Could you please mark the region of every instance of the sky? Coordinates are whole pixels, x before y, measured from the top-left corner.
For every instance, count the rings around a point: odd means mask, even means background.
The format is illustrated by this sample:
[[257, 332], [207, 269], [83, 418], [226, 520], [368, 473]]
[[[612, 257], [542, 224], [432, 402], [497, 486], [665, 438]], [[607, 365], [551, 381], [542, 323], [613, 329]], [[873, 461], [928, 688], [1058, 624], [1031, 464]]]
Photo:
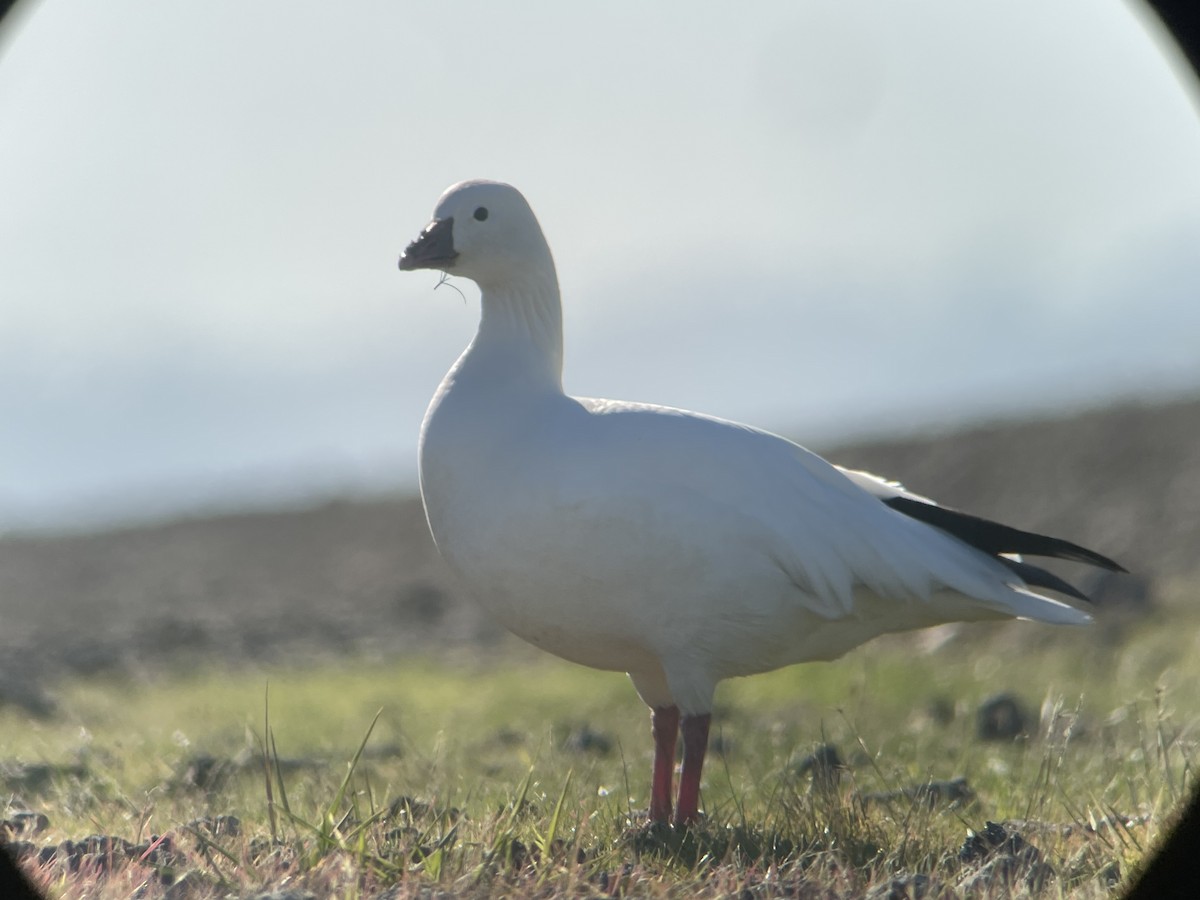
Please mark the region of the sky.
[[26, 7], [0, 38], [0, 528], [75, 527], [149, 516], [416, 485], [416, 436], [428, 398], [477, 325], [477, 291], [461, 278], [435, 291], [436, 273], [398, 273], [395, 261], [449, 183], [481, 176], [517, 184], [537, 212], [554, 252], [565, 297], [566, 386], [572, 393], [669, 403], [776, 429], [819, 449], [839, 441], [1200, 389], [1200, 124], [1197, 103], [1152, 24], [1127, 0], [907, 0], [903, 3], [779, 0], [733, 10], [728, 3], [350, 3], [43, 0]]

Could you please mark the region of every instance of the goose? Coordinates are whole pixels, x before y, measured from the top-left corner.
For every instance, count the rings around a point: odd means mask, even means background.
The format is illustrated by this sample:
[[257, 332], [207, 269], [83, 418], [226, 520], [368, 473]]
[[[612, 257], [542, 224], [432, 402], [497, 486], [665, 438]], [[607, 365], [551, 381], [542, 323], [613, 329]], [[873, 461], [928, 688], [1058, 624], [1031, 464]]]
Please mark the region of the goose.
[[[717, 683], [806, 661], [833, 659], [876, 636], [954, 621], [1019, 618], [1059, 624], [1087, 624], [1089, 614], [1043, 591], [1086, 602], [1086, 597], [1066, 581], [1023, 560], [1026, 555], [1062, 558], [1122, 572], [1120, 564], [1076, 544], [995, 523], [944, 507], [873, 474], [838, 467], [783, 437], [735, 422], [662, 405], [569, 396], [562, 387], [563, 343], [560, 290], [550, 248], [530, 205], [514, 186], [484, 179], [453, 184], [437, 201], [432, 219], [398, 258], [401, 271], [431, 269], [473, 280], [481, 292], [478, 332], [437, 388], [420, 429], [418, 483], [436, 548], [472, 595], [506, 628], [537, 647], [584, 666], [626, 673], [650, 713], [654, 748], [649, 821], [685, 827], [698, 822], [701, 778]], [[673, 789], [678, 737], [683, 743], [677, 801]]]

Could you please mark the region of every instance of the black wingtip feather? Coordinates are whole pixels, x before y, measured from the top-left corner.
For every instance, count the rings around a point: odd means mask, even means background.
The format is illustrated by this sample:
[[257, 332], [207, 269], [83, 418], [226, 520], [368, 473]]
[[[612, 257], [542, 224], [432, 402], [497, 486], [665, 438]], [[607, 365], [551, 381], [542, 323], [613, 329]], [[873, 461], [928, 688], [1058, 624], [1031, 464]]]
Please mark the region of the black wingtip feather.
[[1020, 577], [1025, 584], [1031, 587], [1040, 587], [1055, 591], [1086, 603], [1093, 603], [1092, 599], [1063, 579], [1042, 568], [1006, 557], [996, 557], [999, 561]]
[[[946, 532], [990, 555], [999, 557], [1003, 554], [1019, 554], [1064, 559], [1097, 566], [1111, 571], [1124, 573], [1126, 569], [1114, 561], [1094, 551], [1064, 540], [1021, 530], [985, 519], [933, 504], [904, 497], [892, 497], [882, 501], [893, 509]], [[1061, 587], [1052, 588], [1061, 591]]]

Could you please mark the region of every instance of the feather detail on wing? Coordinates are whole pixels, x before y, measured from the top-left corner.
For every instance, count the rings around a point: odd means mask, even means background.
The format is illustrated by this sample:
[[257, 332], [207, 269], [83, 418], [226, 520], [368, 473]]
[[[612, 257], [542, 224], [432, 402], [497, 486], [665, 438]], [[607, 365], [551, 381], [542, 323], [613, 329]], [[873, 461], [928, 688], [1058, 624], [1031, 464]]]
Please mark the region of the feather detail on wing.
[[1096, 552], [1065, 540], [1019, 529], [939, 505], [929, 499], [908, 491], [899, 483], [885, 480], [866, 472], [840, 469], [850, 480], [894, 510], [932, 526], [991, 556], [1008, 568], [1029, 586], [1049, 589], [1089, 603], [1088, 597], [1068, 582], [1048, 571], [1024, 561], [1022, 555], [1058, 558], [1097, 566], [1113, 572], [1128, 571], [1116, 562]]

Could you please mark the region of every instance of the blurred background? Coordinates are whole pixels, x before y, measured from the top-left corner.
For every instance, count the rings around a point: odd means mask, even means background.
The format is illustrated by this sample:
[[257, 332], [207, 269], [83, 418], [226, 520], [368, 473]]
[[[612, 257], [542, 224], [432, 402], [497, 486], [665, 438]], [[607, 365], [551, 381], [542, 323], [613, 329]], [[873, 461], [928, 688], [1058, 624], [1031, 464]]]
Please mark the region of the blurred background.
[[28, 710], [49, 709], [42, 676], [127, 668], [193, 654], [255, 660], [323, 651], [396, 653], [432, 639], [494, 640], [497, 631], [453, 586], [431, 546], [416, 496], [416, 435], [428, 398], [477, 325], [477, 291], [461, 279], [436, 291], [437, 273], [399, 274], [395, 261], [449, 183], [476, 176], [509, 180], [526, 192], [552, 242], [564, 291], [569, 391], [684, 406], [778, 430], [848, 465], [867, 467], [949, 504], [1091, 545], [1139, 573], [1132, 582], [1084, 587], [1145, 610], [1161, 583], [1191, 584], [1200, 534], [1200, 143], [1194, 91], [1157, 21], [1131, 2], [761, 2], [752, 15], [731, 15], [728, 4], [435, 4], [275, 2], [191, 4], [46, 0], [19, 6], [0, 37], [0, 522], [0, 688]]
[[1185, 394], [1200, 387], [1200, 127], [1156, 24], [1129, 2], [963, 4], [950, 0], [888, 4], [761, 2], [753, 15], [732, 15], [727, 4], [433, 4], [276, 2], [189, 4], [47, 0], [17, 8], [0, 52], [0, 527], [62, 530], [217, 509], [415, 488], [415, 439], [427, 399], [476, 326], [475, 290], [434, 290], [437, 274], [400, 275], [395, 260], [448, 184], [474, 176], [516, 183], [537, 210], [558, 260], [566, 307], [568, 389], [574, 393], [656, 401], [750, 421], [822, 448], [856, 438]]

